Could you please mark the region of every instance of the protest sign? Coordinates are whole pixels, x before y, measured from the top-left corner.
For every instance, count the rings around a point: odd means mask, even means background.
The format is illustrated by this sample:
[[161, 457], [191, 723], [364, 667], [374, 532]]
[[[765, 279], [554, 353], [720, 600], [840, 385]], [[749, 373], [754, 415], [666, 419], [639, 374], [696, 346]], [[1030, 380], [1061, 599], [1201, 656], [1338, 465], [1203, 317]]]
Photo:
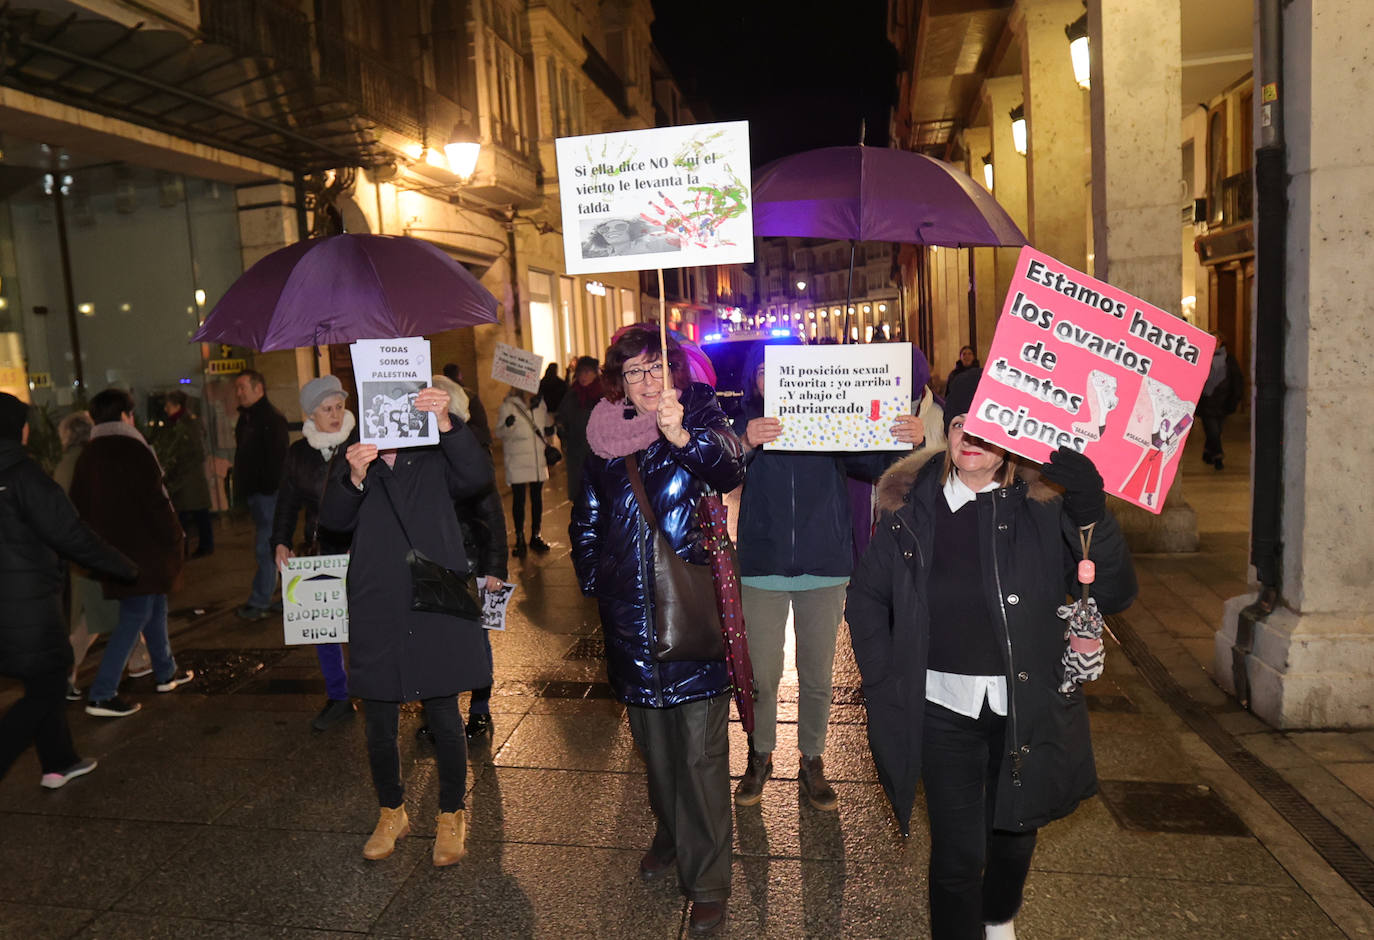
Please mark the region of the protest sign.
[[1107, 492], [1156, 513], [1161, 510], [1210, 367], [1215, 338], [1183, 320], [1028, 247], [1022, 249], [965, 430], [1031, 460], [1043, 462], [1061, 445], [1089, 455], [1103, 476]]
[[483, 581], [479, 579], [479, 592], [482, 602], [482, 620], [481, 624], [485, 629], [504, 631], [508, 605], [515, 588], [514, 584], [503, 582], [502, 587], [496, 591], [487, 591]]
[[404, 448], [438, 444], [438, 426], [434, 414], [415, 409], [414, 404], [419, 391], [431, 384], [430, 347], [428, 340], [417, 337], [379, 340], [359, 340], [350, 346], [358, 392], [360, 442], [384, 448]]
[[349, 554], [292, 557], [282, 566], [284, 639], [286, 645], [330, 643], [344, 643], [348, 641], [348, 613], [346, 582]]
[[541, 375], [543, 356], [498, 341], [494, 348], [493, 361], [491, 377], [498, 382], [502, 382], [532, 393], [537, 392]]
[[911, 413], [912, 352], [909, 342], [859, 345], [769, 346], [765, 349], [765, 416], [780, 418], [781, 434], [775, 441], [765, 444], [764, 449], [799, 451], [855, 451], [912, 449], [912, 445], [898, 442], [891, 435], [890, 428], [898, 416]]
[[567, 273], [581, 274], [753, 262], [751, 173], [747, 121], [658, 128], [556, 139], [556, 148]]

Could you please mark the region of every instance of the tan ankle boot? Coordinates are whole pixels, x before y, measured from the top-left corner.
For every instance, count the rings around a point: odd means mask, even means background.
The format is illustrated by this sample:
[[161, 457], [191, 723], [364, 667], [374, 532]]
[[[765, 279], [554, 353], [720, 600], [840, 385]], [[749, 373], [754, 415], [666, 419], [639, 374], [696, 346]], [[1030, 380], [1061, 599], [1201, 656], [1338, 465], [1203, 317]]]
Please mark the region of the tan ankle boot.
[[459, 810], [451, 813], [440, 813], [436, 818], [436, 835], [432, 858], [434, 866], [439, 867], [455, 864], [466, 855], [465, 841], [466, 831], [465, 810]]
[[370, 860], [379, 860], [388, 857], [394, 852], [396, 841], [409, 833], [410, 826], [405, 807], [401, 806], [396, 808], [381, 807], [378, 823], [371, 836], [364, 845], [363, 852], [364, 857]]

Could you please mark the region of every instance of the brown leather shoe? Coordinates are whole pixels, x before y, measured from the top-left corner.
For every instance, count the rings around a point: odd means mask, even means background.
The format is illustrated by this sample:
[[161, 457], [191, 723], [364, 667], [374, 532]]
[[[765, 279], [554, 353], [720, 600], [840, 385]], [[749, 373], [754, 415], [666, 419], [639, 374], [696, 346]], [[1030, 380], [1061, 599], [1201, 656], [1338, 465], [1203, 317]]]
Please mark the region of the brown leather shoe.
[[639, 877], [646, 882], [655, 880], [674, 867], [676, 860], [675, 853], [666, 858], [656, 855], [652, 848], [644, 854], [639, 864]]
[[800, 764], [799, 781], [801, 790], [813, 807], [825, 811], [836, 811], [838, 799], [837, 795], [824, 776], [822, 757], [803, 757]]
[[466, 855], [465, 840], [466, 830], [465, 811], [460, 810], [449, 813], [439, 813], [436, 819], [436, 837], [432, 855], [433, 865], [439, 867], [455, 864]]
[[756, 753], [751, 749], [749, 753], [748, 765], [735, 790], [734, 799], [737, 806], [747, 807], [756, 805], [761, 801], [764, 784], [774, 771], [770, 753]]
[[726, 919], [728, 908], [728, 902], [723, 901], [696, 901], [692, 903], [689, 917], [690, 931], [691, 936], [704, 936], [714, 934]]
[[377, 826], [363, 848], [364, 858], [371, 860], [379, 860], [390, 856], [394, 851], [397, 840], [407, 835], [411, 829], [404, 805], [394, 808], [381, 807]]

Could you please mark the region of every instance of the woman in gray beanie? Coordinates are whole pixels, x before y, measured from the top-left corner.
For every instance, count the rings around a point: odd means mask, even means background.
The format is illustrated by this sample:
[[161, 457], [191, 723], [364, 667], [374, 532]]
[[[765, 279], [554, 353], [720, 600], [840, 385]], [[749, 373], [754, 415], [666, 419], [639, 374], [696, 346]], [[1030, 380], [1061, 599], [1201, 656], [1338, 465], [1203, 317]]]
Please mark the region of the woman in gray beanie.
[[[302, 411], [307, 417], [302, 428], [303, 438], [289, 447], [282, 471], [273, 522], [271, 541], [279, 570], [293, 554], [313, 555], [346, 553], [352, 539], [348, 533], [333, 532], [318, 525], [319, 508], [331, 463], [358, 439], [355, 416], [345, 408], [346, 396], [338, 377], [328, 375], [313, 379], [302, 388], [300, 398]], [[327, 702], [310, 724], [315, 731], [322, 731], [339, 722], [354, 717], [355, 709], [348, 695], [348, 681], [342, 645], [334, 643], [316, 644], [317, 655], [326, 684]], [[303, 509], [305, 517], [304, 539], [297, 550], [292, 547], [297, 520]]]

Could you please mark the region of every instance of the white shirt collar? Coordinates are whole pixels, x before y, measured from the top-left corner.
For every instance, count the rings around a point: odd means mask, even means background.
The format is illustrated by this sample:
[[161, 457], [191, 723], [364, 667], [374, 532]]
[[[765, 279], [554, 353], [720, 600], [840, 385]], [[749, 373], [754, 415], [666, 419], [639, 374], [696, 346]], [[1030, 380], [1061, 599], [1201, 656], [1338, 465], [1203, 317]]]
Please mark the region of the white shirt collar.
[[[977, 494], [960, 479], [957, 472], [951, 472], [943, 487], [943, 491], [949, 508], [951, 512], [956, 512], [966, 504], [975, 500]], [[993, 480], [977, 492], [988, 492], [998, 489], [1000, 484]]]

